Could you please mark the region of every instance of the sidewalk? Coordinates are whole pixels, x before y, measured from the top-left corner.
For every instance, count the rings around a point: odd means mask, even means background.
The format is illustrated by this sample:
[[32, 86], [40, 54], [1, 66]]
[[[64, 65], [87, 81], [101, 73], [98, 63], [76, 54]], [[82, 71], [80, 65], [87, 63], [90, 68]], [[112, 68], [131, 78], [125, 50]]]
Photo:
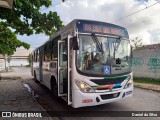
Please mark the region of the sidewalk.
[[[12, 111], [23, 112], [21, 111], [30, 112], [36, 112], [45, 111], [32, 96], [25, 88], [23, 84], [24, 84], [23, 80], [20, 75], [21, 74], [16, 73], [16, 71], [11, 71], [13, 72], [1, 73], [0, 72], [2, 79], [0, 81], [0, 111]], [[55, 118], [48, 117], [44, 117], [42, 118], [34, 118], [36, 119], [51, 120]], [[25, 118], [26, 120], [31, 119], [29, 118]], [[0, 118], [1, 119], [7, 119], [5, 118]], [[16, 119], [18, 118], [13, 118]], [[11, 119], [13, 119], [12, 117]]]
[[[30, 71], [30, 68], [25, 68], [28, 69], [29, 69], [29, 70], [25, 72], [17, 71], [16, 72], [15, 68], [13, 68], [7, 72], [4, 72], [0, 73], [1, 77], [4, 78], [21, 78], [22, 77], [23, 78], [27, 76], [29, 75], [27, 74], [31, 74]], [[22, 66], [21, 68], [23, 68]]]
[[9, 80], [5, 79], [2, 79], [0, 82], [0, 111], [43, 111], [43, 110], [37, 102], [36, 104], [36, 100], [35, 102], [32, 97], [29, 93], [23, 86], [23, 84], [22, 84], [20, 79], [15, 80], [7, 79]]

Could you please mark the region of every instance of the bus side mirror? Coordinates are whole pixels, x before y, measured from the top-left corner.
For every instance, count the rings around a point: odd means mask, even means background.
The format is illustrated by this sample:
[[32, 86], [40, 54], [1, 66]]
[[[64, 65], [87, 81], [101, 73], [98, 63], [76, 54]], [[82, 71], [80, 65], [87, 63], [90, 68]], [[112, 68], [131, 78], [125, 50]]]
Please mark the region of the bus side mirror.
[[74, 38], [73, 36], [72, 43], [73, 50], [79, 50], [78, 42], [77, 37], [76, 35]]

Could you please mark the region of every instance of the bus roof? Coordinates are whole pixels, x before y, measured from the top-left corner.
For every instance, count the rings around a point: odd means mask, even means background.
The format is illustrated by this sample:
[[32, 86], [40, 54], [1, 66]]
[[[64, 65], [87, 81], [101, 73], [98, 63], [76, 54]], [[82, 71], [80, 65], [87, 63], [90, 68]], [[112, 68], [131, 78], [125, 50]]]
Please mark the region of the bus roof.
[[91, 20], [81, 19], [75, 19], [68, 24], [61, 30], [55, 34], [56, 35], [50, 37], [48, 41], [47, 41], [42, 45], [34, 50], [34, 51], [46, 44], [47, 42], [54, 39], [58, 37], [65, 37], [66, 34], [66, 37], [69, 33], [70, 34], [75, 31], [78, 29], [78, 32], [93, 33], [93, 32], [96, 33], [102, 34], [117, 35], [127, 38], [129, 38], [127, 30], [123, 27], [113, 24], [100, 21]]
[[[119, 32], [127, 32], [126, 33], [118, 34], [121, 35], [124, 37], [129, 38], [127, 30], [123, 27], [110, 23], [99, 21], [92, 20], [80, 19], [75, 19], [72, 21], [61, 30], [59, 32], [58, 31], [56, 35], [52, 36], [52, 38], [56, 38], [56, 37], [61, 35], [66, 32], [70, 29], [73, 28], [75, 30], [77, 30], [78, 27], [78, 32], [85, 32], [90, 33], [95, 32], [93, 33], [109, 34], [113, 34], [113, 32], [118, 32], [118, 31], [115, 30], [124, 30]], [[110, 31], [106, 31], [108, 30], [110, 29]], [[89, 25], [91, 26], [86, 26], [88, 25]], [[86, 27], [86, 29], [84, 29], [85, 27]], [[87, 27], [88, 27], [89, 27], [88, 30]], [[102, 30], [104, 29], [105, 31]]]

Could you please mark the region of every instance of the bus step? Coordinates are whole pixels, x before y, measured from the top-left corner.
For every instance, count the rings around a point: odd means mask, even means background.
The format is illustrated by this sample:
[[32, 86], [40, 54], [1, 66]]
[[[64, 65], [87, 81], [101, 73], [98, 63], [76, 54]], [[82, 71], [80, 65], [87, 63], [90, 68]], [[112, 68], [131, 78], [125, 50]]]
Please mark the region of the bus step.
[[68, 101], [67, 96], [62, 96], [62, 99], [66, 101], [67, 102]]

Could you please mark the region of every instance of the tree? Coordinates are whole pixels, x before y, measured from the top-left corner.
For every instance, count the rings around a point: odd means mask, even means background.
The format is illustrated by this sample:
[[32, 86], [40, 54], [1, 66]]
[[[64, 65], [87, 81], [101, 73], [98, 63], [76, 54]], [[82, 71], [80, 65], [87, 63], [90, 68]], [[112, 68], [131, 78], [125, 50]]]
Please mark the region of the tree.
[[133, 49], [139, 49], [137, 48], [142, 47], [142, 39], [139, 39], [137, 36], [135, 39], [131, 40], [131, 44], [133, 47]]
[[29, 48], [29, 45], [26, 43], [22, 42], [18, 40], [15, 34], [24, 35], [24, 34], [29, 35], [35, 34], [44, 33], [47, 35], [49, 35], [53, 34], [59, 30], [63, 27], [62, 22], [56, 12], [51, 12], [51, 10], [48, 14], [44, 13], [41, 13], [40, 8], [43, 6], [48, 7], [52, 4], [51, 0], [13, 0], [13, 5], [12, 9], [0, 8], [0, 30], [2, 31], [0, 34], [0, 54], [7, 54], [11, 55], [16, 50], [15, 48], [22, 46], [26, 47], [24, 48]]
[[15, 52], [13, 51], [16, 51], [16, 48], [19, 47], [23, 46], [24, 48], [29, 49], [30, 45], [24, 42], [21, 42], [21, 41], [17, 39], [17, 37], [10, 29], [5, 27], [0, 23], [0, 32], [1, 30], [0, 35], [0, 53], [4, 55], [7, 54], [7, 55], [11, 55]]
[[48, 7], [52, 4], [51, 0], [14, 0], [12, 9], [0, 8], [0, 17], [4, 22], [3, 21], [4, 26], [13, 28], [15, 31], [15, 33], [22, 35], [26, 34], [29, 35], [34, 34], [45, 33], [46, 35], [50, 35], [55, 33], [56, 31], [61, 29], [63, 27], [62, 22], [56, 12], [54, 12], [50, 11], [48, 14], [44, 13], [41, 13], [40, 8], [43, 6]]

